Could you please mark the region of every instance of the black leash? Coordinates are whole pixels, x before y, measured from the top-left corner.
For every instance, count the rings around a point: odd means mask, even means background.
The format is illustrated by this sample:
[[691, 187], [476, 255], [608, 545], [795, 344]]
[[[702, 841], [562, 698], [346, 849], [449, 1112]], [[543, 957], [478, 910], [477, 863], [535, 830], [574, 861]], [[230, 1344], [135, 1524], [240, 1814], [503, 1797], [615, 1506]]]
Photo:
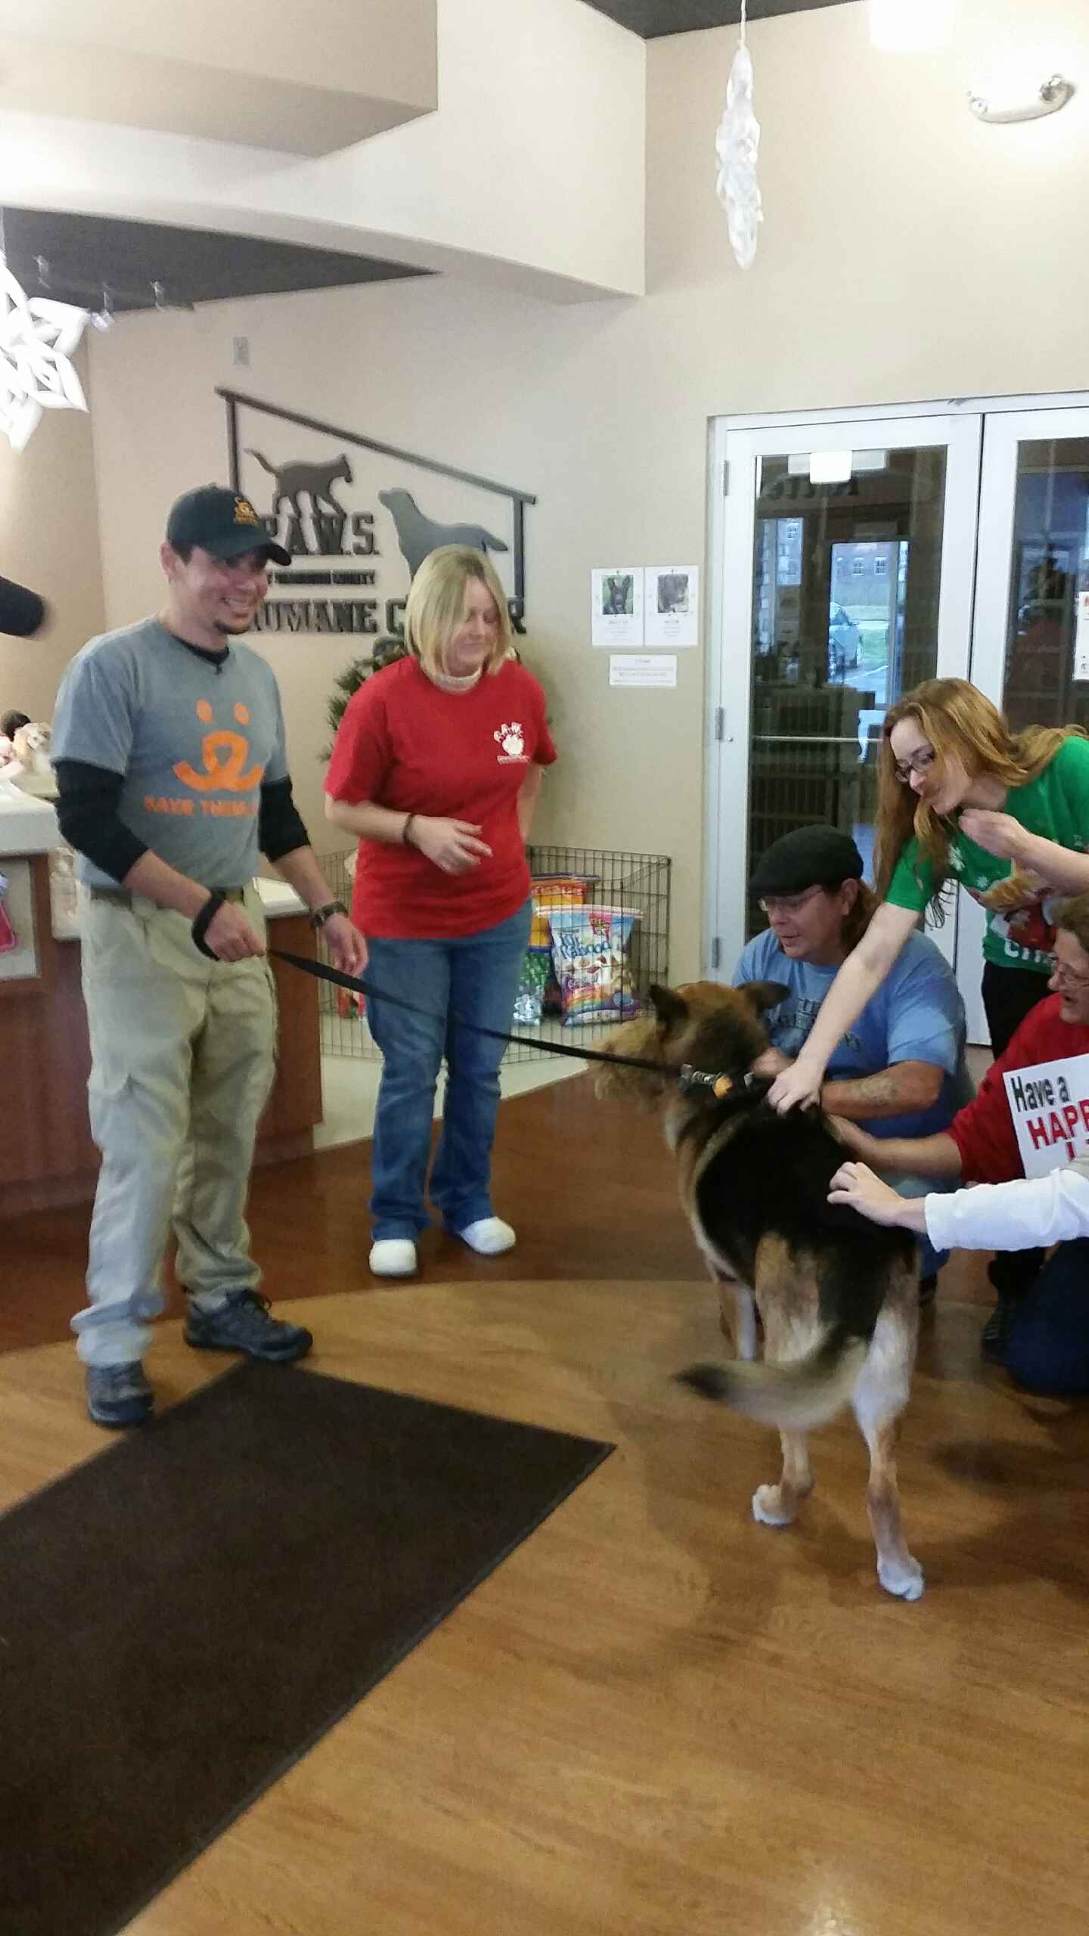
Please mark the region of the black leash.
[[[279, 949], [268, 949], [269, 955], [319, 979], [380, 1002], [386, 1002], [437, 1023], [443, 1019], [414, 1003], [376, 987], [372, 981], [350, 975], [314, 958]], [[463, 1021], [460, 1025], [492, 1039], [540, 1050], [546, 1046], [548, 1053], [579, 1060], [640, 1069], [661, 1076], [670, 1073], [651, 1059], [618, 1055], [551, 1042], [544, 1044], [538, 1039]], [[752, 1091], [764, 1080], [747, 1071], [736, 1076], [700, 1071], [685, 1063], [677, 1073], [682, 1088], [709, 1087], [718, 1099], [723, 1099], [737, 1089]]]

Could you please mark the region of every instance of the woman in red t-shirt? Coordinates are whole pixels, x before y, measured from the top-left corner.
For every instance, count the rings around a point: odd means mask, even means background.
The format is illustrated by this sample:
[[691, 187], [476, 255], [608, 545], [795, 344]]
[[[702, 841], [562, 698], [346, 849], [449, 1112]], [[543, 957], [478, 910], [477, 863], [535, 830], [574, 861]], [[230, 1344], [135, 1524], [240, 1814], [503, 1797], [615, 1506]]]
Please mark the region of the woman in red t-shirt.
[[335, 825], [360, 836], [352, 913], [368, 939], [369, 969], [375, 987], [419, 1006], [421, 1014], [372, 996], [367, 1006], [371, 1030], [384, 1058], [373, 1140], [370, 1269], [379, 1276], [407, 1276], [417, 1268], [416, 1237], [429, 1221], [424, 1207], [436, 1083], [444, 1054], [448, 1073], [442, 1133], [430, 1174], [430, 1193], [448, 1229], [482, 1255], [496, 1255], [515, 1244], [515, 1232], [492, 1210], [490, 1176], [503, 1046], [472, 1027], [508, 1030], [530, 930], [530, 881], [525, 845], [544, 767], [555, 759], [540, 684], [515, 660], [506, 597], [486, 556], [466, 547], [445, 546], [430, 554], [416, 572], [405, 609], [407, 656], [370, 677], [350, 699], [339, 728], [326, 783], [326, 815]]

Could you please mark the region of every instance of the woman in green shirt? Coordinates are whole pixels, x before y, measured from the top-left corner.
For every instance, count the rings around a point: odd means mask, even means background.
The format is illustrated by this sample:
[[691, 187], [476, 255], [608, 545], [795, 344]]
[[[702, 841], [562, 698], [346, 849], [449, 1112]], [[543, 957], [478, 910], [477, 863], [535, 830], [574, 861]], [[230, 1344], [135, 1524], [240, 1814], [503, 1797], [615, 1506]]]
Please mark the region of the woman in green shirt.
[[1089, 889], [1089, 740], [1080, 728], [1030, 727], [1014, 735], [994, 705], [967, 680], [936, 679], [925, 682], [887, 711], [879, 756], [876, 885], [882, 901], [864, 936], [841, 966], [798, 1059], [776, 1079], [769, 1098], [779, 1110], [817, 1102], [829, 1056], [883, 981], [928, 906], [941, 918], [940, 896], [948, 881], [956, 881], [987, 910], [982, 996], [996, 1056], [1032, 1006], [1046, 994], [1054, 931], [1051, 917], [1058, 901]]

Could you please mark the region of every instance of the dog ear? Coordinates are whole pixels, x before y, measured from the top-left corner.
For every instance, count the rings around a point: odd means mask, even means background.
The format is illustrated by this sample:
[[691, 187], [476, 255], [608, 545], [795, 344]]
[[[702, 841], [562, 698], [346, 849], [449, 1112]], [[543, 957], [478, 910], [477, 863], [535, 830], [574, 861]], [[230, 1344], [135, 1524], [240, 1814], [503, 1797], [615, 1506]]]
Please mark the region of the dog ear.
[[757, 1015], [762, 1016], [765, 1012], [781, 1003], [789, 993], [788, 986], [772, 981], [755, 981], [741, 984], [737, 992], [747, 998]]
[[649, 993], [658, 1022], [664, 1027], [676, 1026], [687, 1019], [689, 1011], [686, 1002], [678, 993], [667, 987], [657, 984], [650, 984]]

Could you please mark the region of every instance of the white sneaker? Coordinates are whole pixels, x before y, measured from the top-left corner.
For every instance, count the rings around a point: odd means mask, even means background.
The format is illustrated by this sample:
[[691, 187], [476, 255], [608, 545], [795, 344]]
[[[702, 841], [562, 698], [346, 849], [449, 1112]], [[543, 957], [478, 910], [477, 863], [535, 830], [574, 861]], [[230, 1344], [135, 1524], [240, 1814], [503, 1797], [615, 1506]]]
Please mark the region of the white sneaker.
[[475, 1253], [485, 1256], [499, 1255], [511, 1249], [516, 1244], [516, 1234], [514, 1229], [502, 1219], [494, 1216], [475, 1221], [456, 1233]]
[[384, 1277], [408, 1277], [416, 1272], [418, 1263], [416, 1244], [408, 1239], [387, 1239], [374, 1241], [369, 1256], [369, 1267], [372, 1274]]

